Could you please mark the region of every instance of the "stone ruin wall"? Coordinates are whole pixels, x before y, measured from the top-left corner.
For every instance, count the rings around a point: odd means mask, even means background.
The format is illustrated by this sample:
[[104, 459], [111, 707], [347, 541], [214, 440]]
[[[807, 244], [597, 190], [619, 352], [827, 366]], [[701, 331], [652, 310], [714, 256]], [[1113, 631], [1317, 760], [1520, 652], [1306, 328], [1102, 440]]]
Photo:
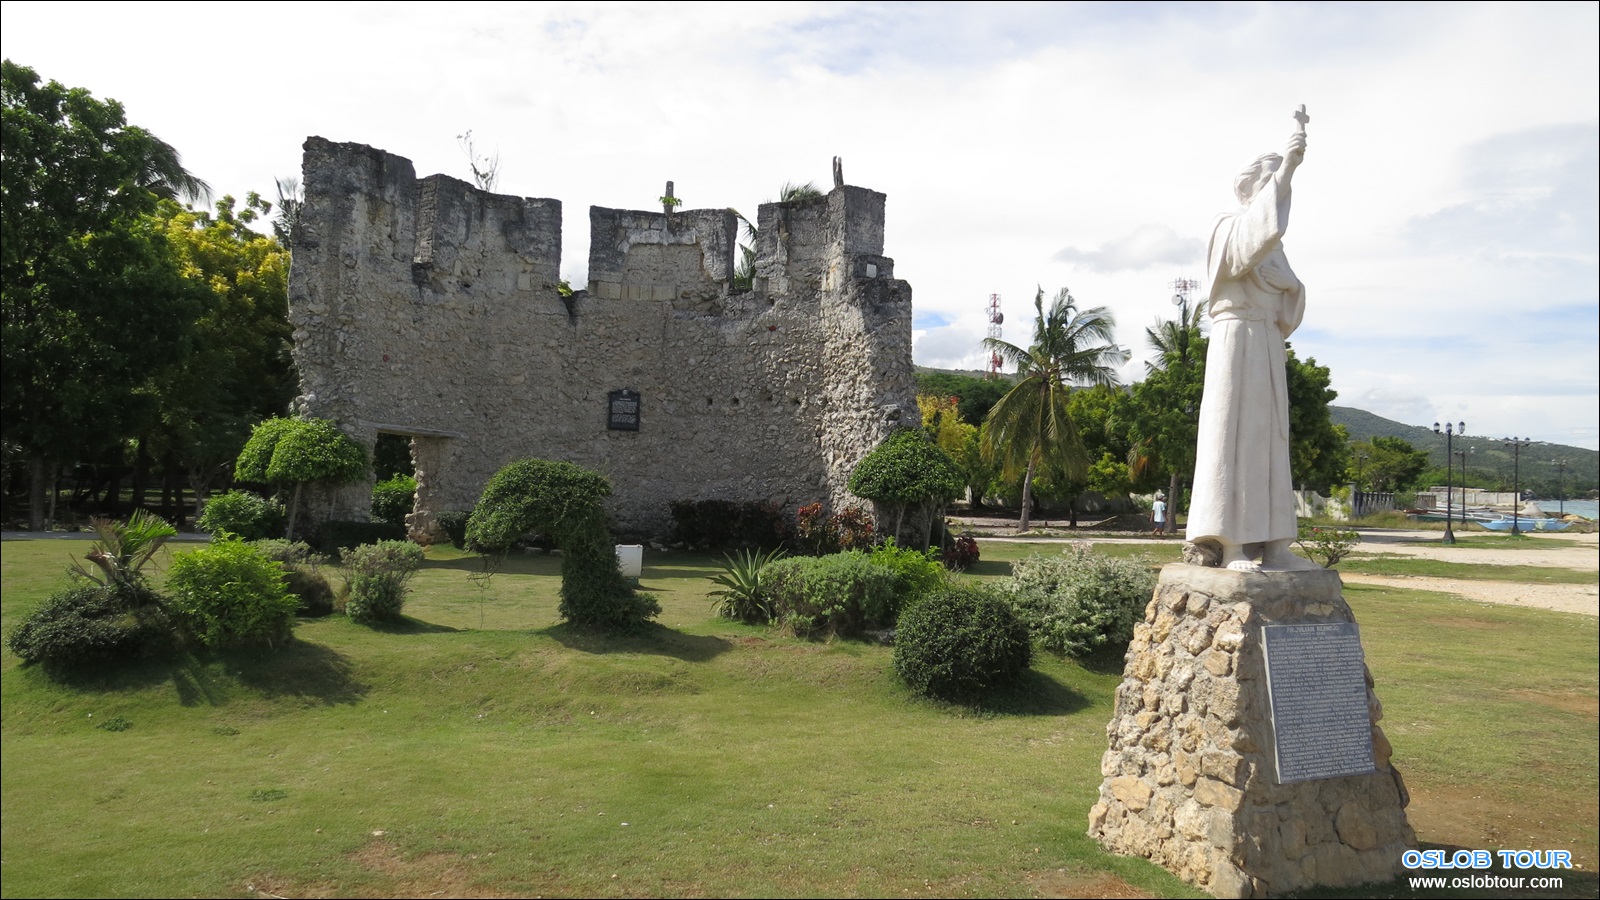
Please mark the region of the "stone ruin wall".
[[[761, 205], [754, 289], [732, 290], [738, 221], [727, 209], [650, 212], [591, 208], [590, 284], [570, 298], [558, 294], [562, 227], [560, 201], [495, 195], [441, 174], [418, 179], [410, 160], [366, 146], [311, 137], [304, 145], [305, 204], [297, 232], [290, 283], [290, 315], [301, 384], [299, 412], [330, 419], [370, 449], [381, 432], [411, 436], [419, 486], [412, 532], [428, 533], [437, 512], [471, 508], [491, 474], [512, 460], [529, 456], [568, 461], [609, 476], [618, 531], [642, 537], [667, 533], [672, 499], [727, 499], [839, 505], [854, 502], [844, 487], [855, 464], [897, 424], [915, 424], [910, 286], [896, 279], [883, 250], [884, 194], [841, 185], [821, 199]], [[608, 392], [626, 387], [641, 393], [640, 431], [607, 429]], [[335, 518], [365, 518], [371, 483], [346, 488], [334, 501]]]

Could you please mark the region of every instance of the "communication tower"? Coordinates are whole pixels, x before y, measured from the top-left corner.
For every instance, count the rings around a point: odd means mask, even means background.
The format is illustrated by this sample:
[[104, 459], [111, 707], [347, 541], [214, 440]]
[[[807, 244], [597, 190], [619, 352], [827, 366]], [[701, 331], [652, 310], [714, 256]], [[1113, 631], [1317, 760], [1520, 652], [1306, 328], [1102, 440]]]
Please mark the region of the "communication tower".
[[[999, 339], [1002, 333], [1003, 315], [1001, 311], [1001, 299], [999, 294], [993, 292], [989, 297], [987, 309], [989, 325], [987, 331], [987, 337], [993, 339]], [[1002, 358], [998, 351], [991, 350], [987, 378], [998, 378], [1002, 363]]]

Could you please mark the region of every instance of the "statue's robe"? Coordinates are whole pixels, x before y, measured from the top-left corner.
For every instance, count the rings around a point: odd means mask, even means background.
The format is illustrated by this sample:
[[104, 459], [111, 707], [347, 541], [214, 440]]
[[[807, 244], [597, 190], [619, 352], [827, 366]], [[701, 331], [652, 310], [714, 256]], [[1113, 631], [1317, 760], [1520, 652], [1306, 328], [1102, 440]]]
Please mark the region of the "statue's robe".
[[1196, 464], [1186, 536], [1191, 541], [1210, 539], [1245, 545], [1296, 538], [1297, 528], [1290, 464], [1285, 340], [1299, 324], [1304, 313], [1305, 289], [1288, 265], [1281, 243], [1289, 219], [1290, 189], [1275, 175], [1240, 211], [1218, 217], [1208, 248], [1209, 291], [1206, 305], [1212, 321], [1203, 398], [1199, 418]]

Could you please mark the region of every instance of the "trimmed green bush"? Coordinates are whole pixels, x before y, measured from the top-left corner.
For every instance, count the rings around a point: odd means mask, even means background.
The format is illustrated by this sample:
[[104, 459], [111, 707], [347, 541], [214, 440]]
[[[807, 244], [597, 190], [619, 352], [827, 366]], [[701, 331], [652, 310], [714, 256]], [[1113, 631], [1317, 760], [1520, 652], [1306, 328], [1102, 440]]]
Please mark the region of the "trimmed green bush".
[[301, 490], [307, 483], [344, 484], [360, 481], [372, 471], [366, 450], [327, 419], [274, 418], [257, 424], [235, 462], [235, 476], [243, 480], [280, 486], [292, 486], [286, 530], [290, 537], [294, 536]]
[[772, 607], [774, 621], [799, 636], [814, 636], [825, 634], [854, 635], [866, 629], [887, 627], [893, 624], [898, 612], [898, 577], [893, 570], [873, 563], [868, 554], [861, 551], [848, 551], [823, 557], [795, 557], [774, 562], [762, 570], [762, 583]]
[[282, 566], [251, 546], [239, 541], [222, 541], [173, 558], [168, 577], [169, 609], [186, 631], [208, 646], [221, 647], [261, 642], [270, 644], [288, 637], [300, 600], [288, 590]]
[[172, 625], [147, 588], [136, 585], [122, 587], [81, 583], [55, 593], [8, 635], [5, 645], [27, 665], [38, 664], [50, 672], [87, 670], [109, 663], [164, 652], [172, 647]]
[[213, 496], [208, 499], [196, 524], [199, 529], [224, 538], [230, 536], [246, 541], [253, 541], [282, 537], [286, 522], [285, 514], [282, 505], [251, 492], [236, 490]]
[[347, 553], [344, 560], [349, 586], [346, 612], [353, 621], [364, 623], [396, 620], [400, 618], [408, 583], [422, 564], [425, 554], [420, 546], [404, 541], [384, 541], [357, 547]]
[[1000, 589], [1041, 646], [1056, 653], [1080, 655], [1106, 645], [1126, 647], [1154, 592], [1157, 576], [1148, 557], [1117, 558], [1099, 554], [1083, 546], [1069, 545], [1060, 555], [1034, 555], [1013, 564], [1013, 577], [1001, 583]]
[[415, 478], [409, 475], [401, 474], [376, 484], [373, 489], [371, 519], [404, 528], [406, 516], [412, 512], [417, 485]]
[[634, 630], [661, 612], [658, 601], [636, 590], [620, 572], [603, 502], [612, 491], [606, 477], [569, 463], [525, 458], [504, 467], [490, 479], [470, 518], [466, 534], [468, 549], [487, 554], [505, 553], [522, 537], [534, 531], [551, 538], [562, 551], [562, 582], [559, 612], [566, 620], [580, 627], [617, 631]]
[[931, 543], [935, 519], [943, 520], [940, 511], [947, 503], [963, 494], [966, 488], [966, 476], [962, 469], [919, 428], [900, 428], [893, 432], [856, 465], [848, 482], [848, 489], [857, 496], [873, 501], [885, 510], [889, 521], [880, 522], [880, 527], [904, 544], [926, 547]]
[[1031, 644], [1026, 626], [1019, 621], [1009, 604], [985, 587], [970, 585], [950, 588], [927, 598], [901, 616], [896, 632], [892, 666], [911, 690], [935, 698], [958, 701], [976, 701], [986, 693], [1013, 684], [1031, 664]]

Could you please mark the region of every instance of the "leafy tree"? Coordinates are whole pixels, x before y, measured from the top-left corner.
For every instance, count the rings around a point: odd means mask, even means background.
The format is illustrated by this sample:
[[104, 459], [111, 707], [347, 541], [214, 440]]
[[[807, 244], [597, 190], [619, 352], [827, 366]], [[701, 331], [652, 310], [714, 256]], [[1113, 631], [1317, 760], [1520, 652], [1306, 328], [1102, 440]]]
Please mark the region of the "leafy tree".
[[917, 376], [919, 394], [953, 397], [957, 400], [958, 412], [962, 421], [974, 426], [981, 426], [985, 420], [989, 411], [1012, 387], [1012, 381], [1004, 378], [988, 379], [972, 377], [949, 372], [925, 372]]
[[1377, 436], [1368, 441], [1353, 442], [1349, 449], [1350, 466], [1346, 474], [1348, 480], [1376, 491], [1403, 491], [1415, 488], [1419, 479], [1429, 468], [1428, 454], [1415, 449], [1409, 442], [1395, 436]]
[[933, 441], [963, 471], [966, 493], [970, 496], [973, 509], [983, 508], [982, 499], [998, 472], [998, 468], [982, 455], [980, 429], [964, 421], [958, 411], [958, 398], [919, 394], [917, 400], [922, 416], [925, 430]]
[[1146, 329], [1147, 346], [1156, 352], [1155, 359], [1146, 362], [1147, 372], [1167, 367], [1174, 360], [1184, 364], [1196, 359], [1203, 359], [1205, 354], [1203, 304], [1190, 305], [1185, 295], [1178, 319], [1160, 321]]
[[[892, 433], [856, 466], [847, 485], [850, 491], [887, 509], [894, 515], [892, 536], [902, 546], [926, 547], [930, 545], [934, 518], [941, 518], [944, 506], [960, 494], [966, 483], [965, 473], [918, 428], [901, 428]], [[920, 529], [916, 539], [909, 539], [901, 530], [907, 526]], [[908, 512], [912, 521], [906, 521]]]
[[[1188, 343], [1177, 345], [1161, 358], [1143, 381], [1134, 386], [1124, 421], [1130, 441], [1130, 480], [1151, 490], [1161, 477], [1167, 482], [1169, 508], [1176, 512], [1179, 508], [1183, 482], [1193, 472], [1198, 435], [1198, 417], [1204, 386], [1208, 338], [1191, 332]], [[1170, 534], [1175, 529], [1176, 515], [1168, 515], [1165, 527]]]
[[1007, 476], [1024, 471], [1019, 532], [1029, 528], [1033, 476], [1045, 465], [1068, 480], [1083, 480], [1090, 462], [1068, 404], [1074, 384], [1117, 385], [1116, 367], [1127, 360], [1127, 353], [1112, 343], [1115, 319], [1104, 306], [1081, 311], [1067, 289], [1060, 290], [1047, 313], [1042, 286], [1035, 297], [1036, 319], [1032, 344], [1026, 349], [1000, 339], [987, 338], [983, 345], [1017, 367], [1019, 380], [989, 412], [983, 450], [990, 458], [998, 460]]
[[168, 368], [158, 377], [155, 389], [160, 397], [160, 419], [150, 440], [185, 469], [198, 509], [216, 478], [224, 472], [249, 435], [252, 424], [284, 410], [296, 391], [287, 314], [288, 251], [277, 241], [248, 227], [273, 208], [252, 191], [241, 210], [232, 196], [224, 196], [215, 204], [215, 214], [180, 207], [173, 201], [163, 201], [156, 215], [187, 279], [204, 288], [204, 307], [194, 324], [194, 346], [182, 365]]
[[1287, 387], [1289, 407], [1291, 471], [1295, 484], [1325, 490], [1341, 480], [1348, 466], [1348, 437], [1345, 427], [1332, 423], [1329, 405], [1338, 395], [1331, 387], [1331, 374], [1328, 368], [1317, 365], [1314, 357], [1301, 362], [1290, 346], [1287, 350]]
[[7, 60], [0, 65], [3, 141], [3, 239], [0, 244], [0, 295], [3, 299], [4, 380], [0, 400], [5, 442], [27, 453], [31, 472], [29, 527], [44, 527], [46, 485], [57, 461], [116, 444], [155, 414], [153, 399], [142, 389], [153, 369], [183, 357], [200, 302], [195, 286], [180, 276], [170, 246], [147, 216], [162, 195], [203, 193], [204, 185], [184, 170], [174, 149], [143, 129], [126, 124], [121, 104], [40, 79], [35, 71]]

